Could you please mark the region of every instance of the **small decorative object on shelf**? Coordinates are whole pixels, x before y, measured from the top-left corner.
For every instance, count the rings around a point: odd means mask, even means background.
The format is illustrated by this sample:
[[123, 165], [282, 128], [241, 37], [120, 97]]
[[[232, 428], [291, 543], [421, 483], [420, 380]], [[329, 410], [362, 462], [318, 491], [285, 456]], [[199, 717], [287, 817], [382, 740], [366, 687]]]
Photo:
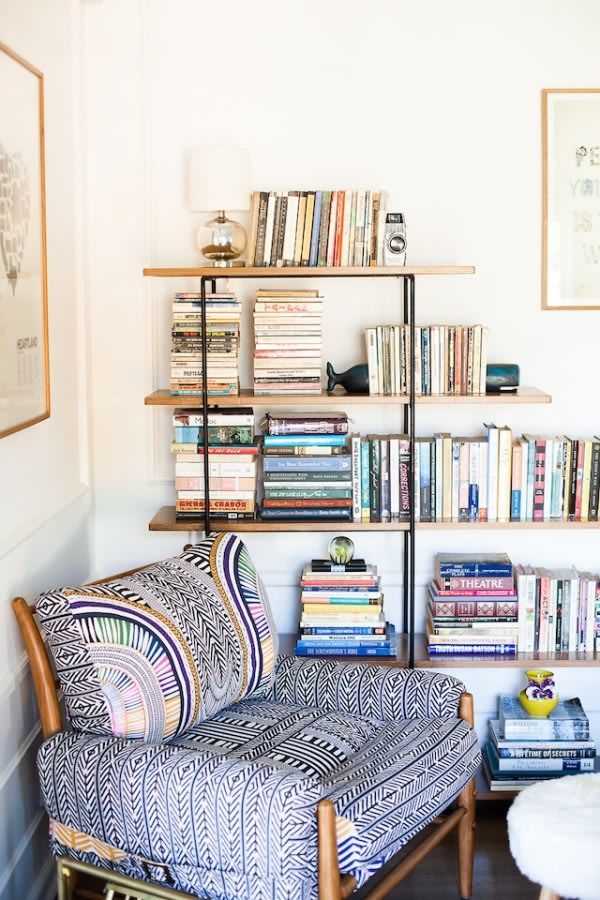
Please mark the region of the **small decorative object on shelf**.
[[553, 672], [542, 669], [531, 669], [526, 671], [527, 685], [519, 694], [520, 701], [528, 714], [533, 717], [547, 717], [556, 707], [559, 701], [559, 697], [553, 676]]
[[596, 758], [596, 743], [590, 739], [589, 721], [578, 698], [559, 702], [552, 715], [543, 717], [528, 715], [516, 696], [504, 695], [499, 698], [499, 718], [489, 721], [489, 738], [483, 754], [484, 767], [491, 791], [519, 791], [535, 782], [568, 775], [594, 771]]
[[514, 364], [488, 364], [486, 368], [486, 381], [485, 385], [487, 393], [512, 392], [516, 392], [520, 382], [520, 370], [518, 365]]
[[381, 191], [370, 191], [316, 190], [318, 191], [254, 192], [251, 200], [250, 235], [247, 258], [249, 265], [260, 267], [300, 267], [369, 267], [383, 264], [383, 235], [385, 219], [386, 193]]
[[199, 228], [197, 239], [198, 247], [204, 256], [212, 265], [222, 267], [243, 266], [244, 262], [240, 259], [246, 248], [246, 232], [242, 225], [226, 217], [225, 210], [248, 210], [250, 205], [250, 168], [248, 151], [237, 147], [206, 146], [191, 152], [189, 160], [189, 206], [192, 211], [217, 211], [218, 215]]
[[407, 248], [406, 227], [405, 219], [403, 213], [390, 213], [386, 213], [383, 247], [383, 264], [392, 266], [405, 265]]
[[329, 542], [328, 551], [331, 561], [336, 565], [345, 566], [352, 562], [354, 555], [355, 546], [353, 541], [346, 536], [336, 536]]
[[339, 374], [334, 371], [332, 364], [328, 361], [326, 369], [328, 379], [327, 386], [327, 392], [331, 394], [338, 383], [348, 394], [369, 394], [369, 372], [367, 364], [358, 364], [353, 366], [344, 372]]

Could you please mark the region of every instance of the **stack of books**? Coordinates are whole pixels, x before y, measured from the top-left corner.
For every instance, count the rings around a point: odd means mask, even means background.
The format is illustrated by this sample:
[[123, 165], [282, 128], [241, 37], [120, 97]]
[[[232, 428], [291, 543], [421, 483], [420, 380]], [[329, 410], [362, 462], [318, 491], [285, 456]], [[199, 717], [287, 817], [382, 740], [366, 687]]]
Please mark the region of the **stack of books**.
[[314, 290], [258, 290], [254, 310], [254, 333], [255, 339], [254, 362], [254, 393], [258, 395], [281, 394], [317, 394], [321, 392], [322, 352], [322, 312], [323, 298]]
[[[208, 410], [210, 515], [217, 519], [251, 519], [255, 516], [258, 447], [254, 440], [254, 414], [251, 408]], [[203, 417], [201, 412], [180, 410], [173, 417], [175, 436], [172, 446], [175, 462], [176, 520], [199, 519], [205, 512], [203, 430]]]
[[372, 191], [318, 190], [314, 191], [266, 192], [254, 192], [252, 197], [247, 255], [247, 264], [257, 266], [374, 266], [383, 264], [383, 240], [387, 199], [384, 191]]
[[265, 423], [266, 433], [263, 438], [263, 483], [262, 518], [267, 520], [316, 520], [347, 521], [352, 515], [351, 461], [346, 449], [348, 421], [345, 413], [306, 413], [299, 416], [268, 416]]
[[[487, 343], [487, 328], [480, 325], [470, 326], [460, 326], [429, 325], [415, 328], [415, 394], [420, 395], [477, 395], [486, 393]], [[410, 351], [411, 330], [409, 325], [387, 325], [366, 329], [366, 338], [370, 394], [400, 395], [409, 393], [411, 380]]]
[[440, 553], [436, 555], [434, 577], [429, 588], [426, 634], [430, 656], [451, 655], [516, 654], [518, 641], [518, 606], [515, 588], [513, 565], [506, 554], [454, 554]]
[[[210, 395], [239, 395], [238, 359], [240, 338], [240, 321], [241, 305], [233, 293], [214, 293], [206, 295], [207, 363], [207, 388]], [[171, 395], [199, 394], [203, 389], [201, 323], [201, 293], [176, 293], [173, 307], [171, 370]]]
[[323, 559], [317, 559], [303, 569], [301, 581], [301, 599], [302, 611], [296, 650], [297, 655], [370, 656], [396, 656], [394, 627], [385, 621], [383, 609], [383, 596], [376, 566], [366, 564], [364, 560], [358, 558], [342, 566]]
[[600, 650], [600, 575], [586, 572], [580, 572], [573, 568], [554, 570], [526, 565], [516, 565], [515, 569], [518, 599], [518, 614], [519, 626], [518, 647], [520, 651], [564, 652]]
[[561, 701], [548, 718], [536, 718], [529, 716], [516, 696], [500, 696], [498, 720], [491, 720], [489, 724], [490, 735], [483, 755], [485, 771], [492, 791], [519, 791], [535, 782], [595, 770], [596, 745], [590, 738], [589, 722], [578, 698]]

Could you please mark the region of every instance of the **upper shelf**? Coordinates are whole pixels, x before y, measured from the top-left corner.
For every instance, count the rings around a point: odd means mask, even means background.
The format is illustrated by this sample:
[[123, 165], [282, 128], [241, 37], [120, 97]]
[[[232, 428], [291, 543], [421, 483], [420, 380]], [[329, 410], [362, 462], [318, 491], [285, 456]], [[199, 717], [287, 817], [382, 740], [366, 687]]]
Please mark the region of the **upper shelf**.
[[143, 270], [144, 276], [163, 277], [249, 278], [332, 277], [399, 277], [413, 275], [463, 275], [475, 273], [475, 266], [401, 266], [345, 267], [252, 267], [248, 266], [226, 267], [150, 267]]
[[[409, 397], [405, 395], [380, 395], [333, 393], [294, 395], [277, 394], [269, 395], [255, 395], [253, 391], [242, 388], [239, 395], [217, 396], [209, 396], [210, 405], [225, 407], [237, 407], [250, 405], [264, 407], [296, 407], [300, 406], [331, 407], [366, 404], [379, 405], [388, 405], [409, 404]], [[523, 404], [550, 404], [552, 399], [551, 395], [533, 387], [520, 387], [516, 393], [505, 393], [478, 395], [445, 395], [417, 396], [416, 401], [419, 405], [459, 404], [476, 405]], [[169, 390], [162, 389], [145, 396], [145, 405], [185, 408], [195, 408], [202, 407], [203, 401], [201, 394], [184, 396], [171, 394]]]

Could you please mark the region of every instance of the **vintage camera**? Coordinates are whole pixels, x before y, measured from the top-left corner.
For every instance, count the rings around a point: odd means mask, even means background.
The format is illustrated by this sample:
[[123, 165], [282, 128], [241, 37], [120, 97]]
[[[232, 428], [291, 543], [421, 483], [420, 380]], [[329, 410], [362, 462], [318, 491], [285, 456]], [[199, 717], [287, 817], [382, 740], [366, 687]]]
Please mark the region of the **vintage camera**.
[[406, 251], [407, 247], [406, 228], [404, 216], [402, 213], [386, 213], [383, 247], [383, 257], [384, 265], [404, 265], [406, 262]]

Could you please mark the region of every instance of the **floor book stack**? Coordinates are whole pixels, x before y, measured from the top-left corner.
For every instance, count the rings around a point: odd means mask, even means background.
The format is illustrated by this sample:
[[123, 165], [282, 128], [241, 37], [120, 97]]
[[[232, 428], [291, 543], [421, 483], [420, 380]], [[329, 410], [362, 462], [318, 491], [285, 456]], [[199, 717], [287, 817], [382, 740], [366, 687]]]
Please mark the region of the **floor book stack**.
[[396, 656], [394, 629], [385, 619], [383, 608], [383, 595], [376, 566], [367, 564], [364, 559], [357, 559], [343, 565], [338, 565], [328, 560], [316, 559], [304, 568], [301, 579], [301, 614], [298, 640], [296, 644], [296, 654], [310, 656]]
[[263, 437], [263, 497], [261, 509], [262, 518], [266, 520], [349, 521], [352, 514], [352, 483], [351, 461], [347, 449], [348, 420], [345, 413], [308, 413], [278, 416], [268, 414], [264, 423], [265, 433]]
[[323, 298], [314, 290], [258, 290], [254, 310], [254, 393], [258, 395], [281, 394], [319, 394], [321, 390], [322, 356], [322, 314]]
[[518, 791], [538, 781], [595, 770], [596, 747], [594, 741], [590, 739], [589, 721], [578, 698], [560, 701], [548, 718], [536, 718], [528, 715], [516, 696], [502, 695], [499, 700], [499, 718], [489, 722], [489, 739], [484, 750], [484, 768], [492, 791]]
[[[249, 519], [255, 516], [258, 447], [254, 439], [254, 414], [252, 408], [240, 408], [208, 410], [210, 514], [214, 519]], [[174, 435], [172, 446], [175, 463], [176, 514], [177, 520], [198, 519], [205, 511], [203, 428], [203, 414], [195, 410], [179, 410], [173, 415]]]
[[434, 576], [430, 584], [426, 629], [430, 656], [451, 655], [516, 654], [518, 641], [518, 605], [513, 566], [507, 554], [466, 554], [438, 553], [435, 558]]
[[[214, 293], [206, 295], [207, 363], [207, 385], [209, 395], [239, 395], [238, 357], [239, 353], [241, 303], [233, 293]], [[171, 370], [170, 394], [183, 396], [201, 393], [203, 387], [201, 324], [201, 293], [176, 293], [173, 307]]]

